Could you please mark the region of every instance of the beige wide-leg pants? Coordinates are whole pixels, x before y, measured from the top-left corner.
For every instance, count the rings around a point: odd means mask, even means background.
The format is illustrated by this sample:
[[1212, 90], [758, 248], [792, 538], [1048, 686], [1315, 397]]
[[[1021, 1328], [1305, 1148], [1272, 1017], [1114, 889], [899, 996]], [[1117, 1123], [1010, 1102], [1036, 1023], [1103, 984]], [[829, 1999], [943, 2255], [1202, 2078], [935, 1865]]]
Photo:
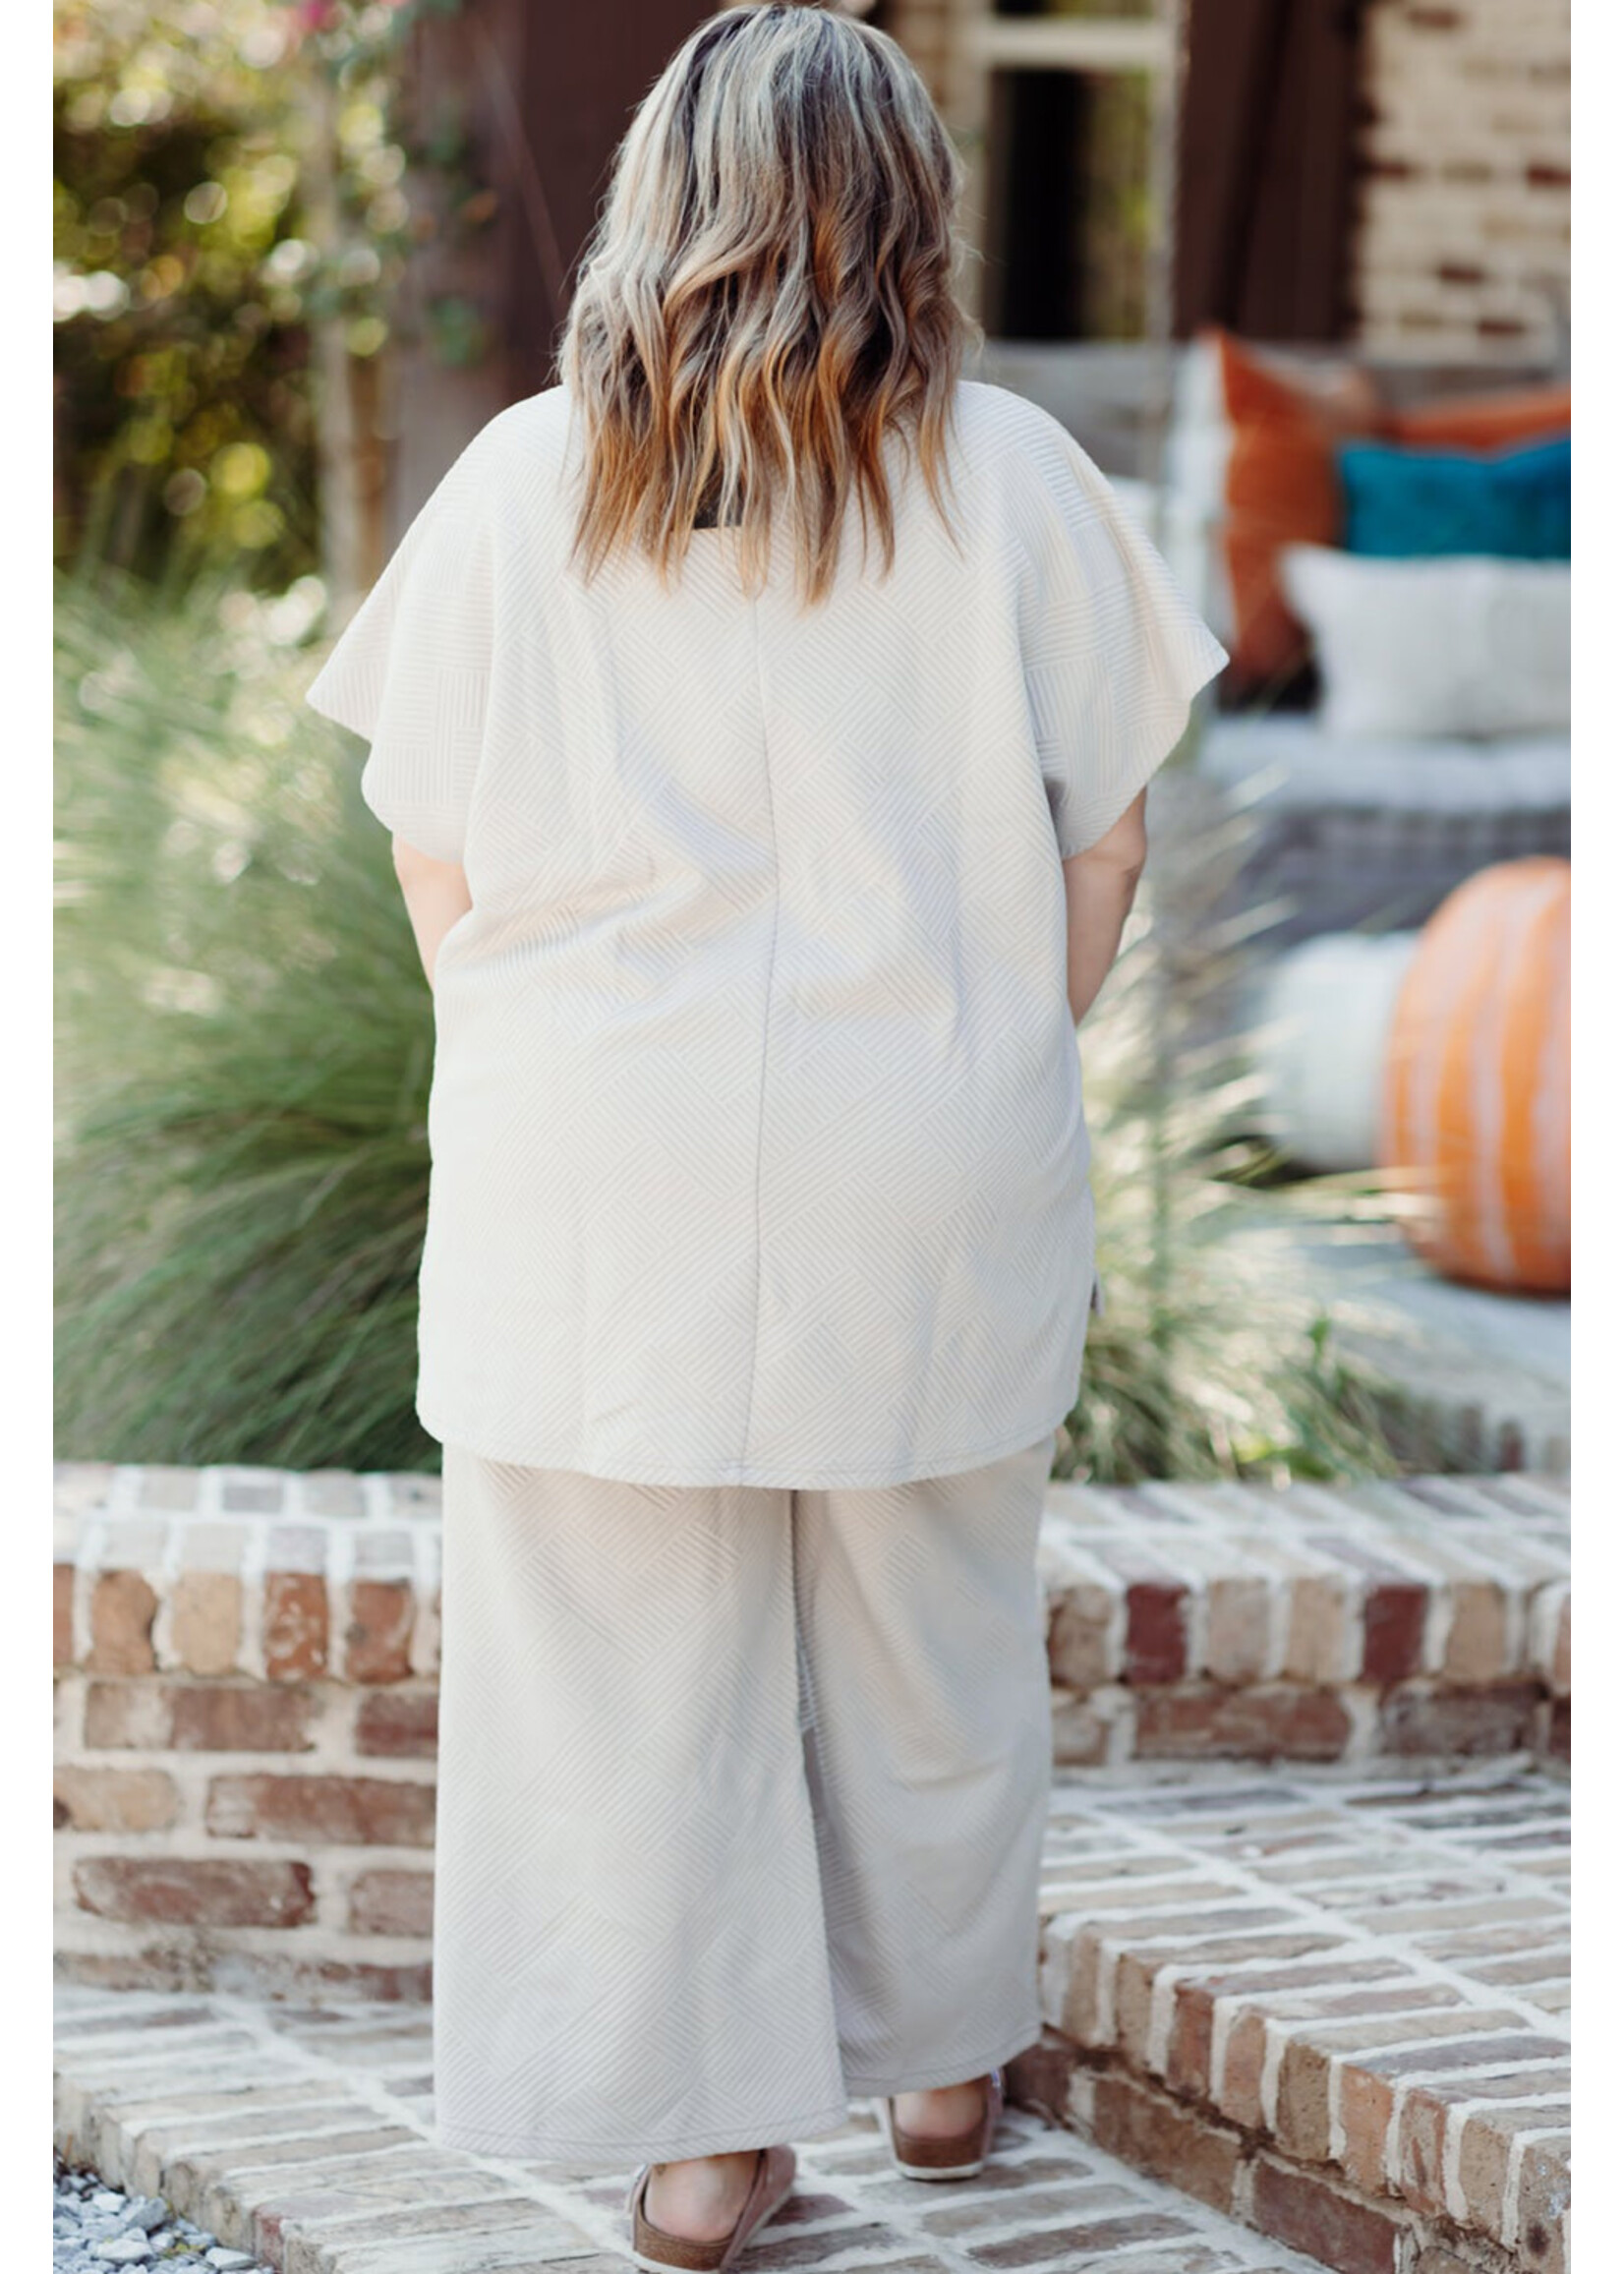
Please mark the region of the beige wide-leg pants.
[[875, 1489], [659, 1488], [497, 1463], [446, 1446], [440, 1752], [434, 1959], [436, 2125], [444, 2144], [495, 2155], [607, 2169], [812, 2137], [842, 2126], [850, 2098], [971, 2079], [1039, 2036], [1037, 1887], [1051, 1756], [1049, 1684], [1035, 1549], [1053, 1438], [1025, 1450], [962, 1475]]

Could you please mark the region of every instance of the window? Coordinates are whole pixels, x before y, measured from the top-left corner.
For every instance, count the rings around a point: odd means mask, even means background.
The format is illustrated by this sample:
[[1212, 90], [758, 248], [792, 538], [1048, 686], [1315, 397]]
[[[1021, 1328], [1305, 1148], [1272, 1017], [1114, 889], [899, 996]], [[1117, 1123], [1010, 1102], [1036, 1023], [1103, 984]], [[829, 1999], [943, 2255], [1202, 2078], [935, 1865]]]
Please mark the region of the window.
[[1026, 339], [1133, 339], [1145, 336], [1150, 222], [1151, 89], [1147, 74], [1001, 71], [992, 76], [989, 106], [984, 321], [991, 335]]
[[981, 318], [991, 338], [1138, 340], [1149, 330], [1161, 106], [1170, 99], [1176, 51], [1170, 0], [983, 0], [965, 27], [981, 145], [976, 192], [982, 217]]

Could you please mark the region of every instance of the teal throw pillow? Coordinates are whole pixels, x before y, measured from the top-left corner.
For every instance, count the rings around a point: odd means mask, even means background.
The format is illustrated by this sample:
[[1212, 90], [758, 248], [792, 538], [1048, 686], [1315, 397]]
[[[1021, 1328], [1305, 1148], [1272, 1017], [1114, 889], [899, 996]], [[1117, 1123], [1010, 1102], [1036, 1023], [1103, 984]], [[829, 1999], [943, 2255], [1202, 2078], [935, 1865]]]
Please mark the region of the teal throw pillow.
[[1345, 511], [1343, 545], [1350, 553], [1390, 557], [1466, 554], [1536, 559], [1571, 556], [1571, 437], [1561, 437], [1491, 452], [1424, 449], [1365, 441], [1342, 443], [1336, 454]]

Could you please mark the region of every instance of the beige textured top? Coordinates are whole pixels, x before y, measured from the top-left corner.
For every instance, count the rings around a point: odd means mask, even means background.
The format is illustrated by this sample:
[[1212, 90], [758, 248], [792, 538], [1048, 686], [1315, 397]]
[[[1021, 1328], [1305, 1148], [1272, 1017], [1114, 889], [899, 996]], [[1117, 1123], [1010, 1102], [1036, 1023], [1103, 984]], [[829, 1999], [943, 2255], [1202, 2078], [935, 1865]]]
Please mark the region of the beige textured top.
[[371, 740], [361, 787], [378, 817], [413, 845], [466, 868], [473, 904], [438, 952], [429, 1223], [421, 1277], [419, 1413], [431, 1433], [493, 1459], [660, 1485], [875, 1486], [979, 1466], [1058, 1426], [1074, 1400], [1095, 1273], [1087, 1135], [1069, 1005], [1063, 858], [1099, 839], [1180, 737], [1191, 697], [1227, 658], [1092, 461], [1049, 415], [1003, 389], [964, 381], [956, 403], [955, 543], [897, 446], [897, 561], [888, 579], [849, 542], [832, 599], [803, 611], [782, 541], [764, 593], [743, 595], [727, 529], [703, 532], [673, 587], [630, 554], [586, 585], [566, 561], [573, 525], [566, 477], [578, 440], [564, 389], [547, 389], [491, 421], [444, 477], [309, 691], [313, 705]]

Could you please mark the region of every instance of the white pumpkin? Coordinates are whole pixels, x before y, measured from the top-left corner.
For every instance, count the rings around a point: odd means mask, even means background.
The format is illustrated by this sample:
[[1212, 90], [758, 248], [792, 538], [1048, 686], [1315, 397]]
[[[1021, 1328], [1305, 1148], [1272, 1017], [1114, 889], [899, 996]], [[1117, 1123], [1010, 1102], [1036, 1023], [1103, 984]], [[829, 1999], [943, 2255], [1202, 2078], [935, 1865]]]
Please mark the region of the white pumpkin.
[[1282, 1152], [1309, 1170], [1335, 1172], [1371, 1167], [1377, 1159], [1384, 1055], [1398, 991], [1417, 948], [1417, 931], [1378, 934], [1329, 933], [1307, 940], [1282, 954], [1263, 977], [1254, 1000], [1252, 1049], [1263, 1086], [1263, 1130]]

